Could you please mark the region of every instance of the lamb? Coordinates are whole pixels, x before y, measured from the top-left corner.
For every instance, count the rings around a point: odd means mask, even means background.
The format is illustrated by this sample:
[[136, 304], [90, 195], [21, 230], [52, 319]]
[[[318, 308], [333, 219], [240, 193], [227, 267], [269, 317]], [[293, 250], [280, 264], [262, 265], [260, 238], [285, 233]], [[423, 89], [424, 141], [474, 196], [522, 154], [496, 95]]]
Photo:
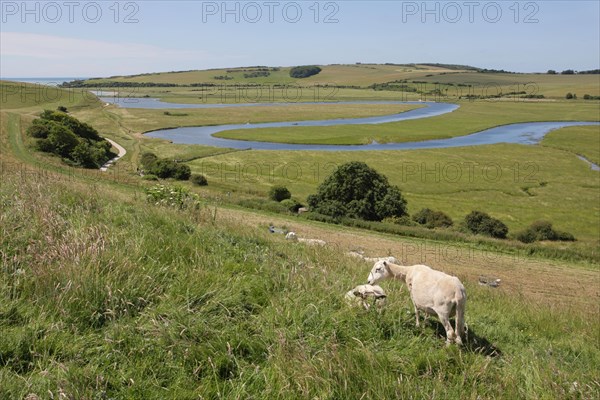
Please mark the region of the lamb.
[[[440, 271], [436, 271], [425, 265], [402, 266], [385, 261], [377, 261], [373, 267], [368, 277], [368, 283], [372, 285], [381, 280], [392, 278], [398, 279], [406, 283], [413, 303], [416, 316], [416, 326], [420, 327], [419, 310], [431, 315], [437, 315], [445, 328], [447, 339], [447, 344], [454, 342], [461, 345], [464, 332], [464, 317], [466, 302], [466, 290], [458, 278], [446, 274]], [[448, 319], [456, 314], [455, 329], [453, 329]]]
[[369, 310], [371, 306], [368, 301], [368, 297], [373, 297], [376, 306], [379, 310], [385, 305], [386, 295], [384, 291], [380, 286], [376, 285], [359, 285], [354, 288], [346, 293], [345, 297], [348, 302], [352, 304], [357, 303], [361, 303], [365, 310]]
[[296, 233], [294, 232], [288, 232], [285, 237], [288, 241], [289, 240], [305, 243], [311, 245], [317, 245], [322, 246], [326, 245], [326, 242], [320, 239], [312, 239], [302, 238], [298, 237]]

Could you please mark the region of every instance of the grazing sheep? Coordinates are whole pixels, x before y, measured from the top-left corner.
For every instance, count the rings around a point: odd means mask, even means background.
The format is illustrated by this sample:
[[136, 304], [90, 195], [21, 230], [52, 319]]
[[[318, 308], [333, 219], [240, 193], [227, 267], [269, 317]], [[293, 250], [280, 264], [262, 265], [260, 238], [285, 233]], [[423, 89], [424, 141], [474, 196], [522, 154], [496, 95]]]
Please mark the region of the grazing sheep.
[[361, 303], [365, 310], [369, 310], [371, 306], [368, 301], [369, 296], [370, 297], [374, 298], [375, 304], [379, 310], [385, 305], [386, 295], [384, 291], [380, 286], [376, 285], [361, 285], [357, 286], [353, 289], [347, 292], [345, 296], [346, 300], [351, 303]]
[[398, 262], [396, 258], [392, 256], [384, 257], [368, 257], [364, 256], [361, 252], [353, 251], [351, 251], [347, 253], [346, 254], [352, 257], [359, 258], [365, 261], [370, 263], [374, 263], [380, 261], [387, 261], [392, 263], [396, 263]]
[[[448, 344], [454, 341], [458, 344], [462, 344], [461, 338], [464, 334], [464, 316], [466, 301], [466, 294], [465, 289], [459, 279], [439, 271], [434, 270], [427, 266], [423, 265], [403, 266], [385, 261], [377, 261], [373, 267], [368, 277], [368, 283], [372, 285], [381, 280], [392, 278], [406, 282], [414, 306], [416, 317], [416, 327], [420, 326], [419, 317], [419, 309], [431, 315], [437, 315], [445, 328]], [[448, 319], [456, 314], [455, 329], [454, 331]]]
[[326, 242], [320, 239], [312, 239], [302, 238], [298, 237], [296, 233], [294, 232], [290, 232], [286, 234], [285, 239], [305, 243], [311, 245], [318, 245], [322, 246], [326, 245]]
[[479, 284], [485, 286], [487, 286], [495, 288], [499, 287], [500, 283], [501, 283], [501, 279], [494, 278], [485, 276], [480, 276], [479, 279]]

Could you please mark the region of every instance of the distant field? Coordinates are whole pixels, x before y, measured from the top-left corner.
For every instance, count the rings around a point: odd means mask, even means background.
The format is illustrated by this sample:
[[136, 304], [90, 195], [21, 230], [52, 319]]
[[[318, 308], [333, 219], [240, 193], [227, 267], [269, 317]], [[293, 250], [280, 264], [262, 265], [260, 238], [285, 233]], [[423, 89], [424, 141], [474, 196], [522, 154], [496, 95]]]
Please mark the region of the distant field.
[[[443, 68], [426, 66], [402, 65], [361, 64], [357, 65], [331, 65], [319, 66], [323, 69], [319, 74], [311, 77], [300, 79], [290, 77], [289, 72], [292, 67], [280, 67], [278, 71], [269, 70], [269, 77], [245, 78], [243, 74], [255, 72], [260, 68], [246, 67], [226, 69], [203, 70], [180, 72], [170, 72], [129, 76], [121, 76], [88, 80], [89, 83], [100, 83], [108, 81], [121, 82], [140, 82], [171, 83], [185, 85], [202, 82], [206, 82], [222, 84], [243, 83], [262, 83], [275, 82], [279, 84], [288, 84], [292, 83], [300, 85], [329, 84], [365, 86], [374, 83], [380, 83], [395, 80], [423, 77], [427, 74], [449, 72], [450, 70]], [[227, 75], [230, 79], [216, 79]]]
[[[450, 69], [438, 66], [408, 65], [355, 64], [351, 65], [323, 65], [320, 74], [298, 80], [289, 76], [290, 67], [282, 67], [275, 71], [271, 69], [267, 77], [247, 78], [243, 76], [258, 69], [254, 67], [151, 74], [94, 79], [86, 83], [101, 85], [107, 82], [115, 82], [124, 84], [141, 83], [188, 85], [203, 83], [213, 85], [208, 87], [144, 87], [120, 88], [121, 95], [159, 97], [166, 101], [190, 103], [207, 102], [264, 101], [314, 101], [318, 99], [328, 101], [355, 99], [372, 97], [414, 100], [421, 98], [452, 101], [469, 96], [487, 97], [499, 95], [511, 99], [527, 96], [542, 96], [547, 99], [564, 99], [567, 93], [576, 94], [580, 100], [585, 94], [600, 96], [600, 88], [597, 75], [552, 75], [541, 73], [489, 73], [475, 72], [467, 67]], [[379, 86], [377, 91], [371, 89], [372, 84], [391, 84], [387, 86]], [[402, 85], [408, 86], [409, 90], [399, 89]]]

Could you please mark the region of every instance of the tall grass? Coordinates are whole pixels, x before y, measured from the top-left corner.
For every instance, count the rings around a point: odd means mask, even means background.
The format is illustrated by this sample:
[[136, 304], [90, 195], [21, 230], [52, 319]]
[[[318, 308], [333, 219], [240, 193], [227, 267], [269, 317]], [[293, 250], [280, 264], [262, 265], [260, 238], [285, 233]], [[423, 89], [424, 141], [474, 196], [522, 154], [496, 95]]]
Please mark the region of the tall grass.
[[467, 283], [469, 301], [467, 310], [468, 338], [464, 348], [445, 347], [441, 325], [433, 318], [423, 329], [414, 328], [414, 316], [405, 290], [393, 282], [387, 283], [388, 307], [381, 313], [348, 307], [342, 298], [346, 290], [366, 280], [365, 266], [331, 249], [317, 249], [287, 242], [255, 229], [242, 230], [225, 222], [215, 225], [207, 210], [174, 210], [137, 200], [121, 201], [102, 186], [31, 181], [5, 173], [1, 187], [0, 354], [0, 398], [23, 398], [33, 393], [41, 398], [256, 399], [509, 398], [598, 398], [600, 391], [598, 368], [600, 364], [598, 309], [585, 313], [562, 304], [537, 304]]

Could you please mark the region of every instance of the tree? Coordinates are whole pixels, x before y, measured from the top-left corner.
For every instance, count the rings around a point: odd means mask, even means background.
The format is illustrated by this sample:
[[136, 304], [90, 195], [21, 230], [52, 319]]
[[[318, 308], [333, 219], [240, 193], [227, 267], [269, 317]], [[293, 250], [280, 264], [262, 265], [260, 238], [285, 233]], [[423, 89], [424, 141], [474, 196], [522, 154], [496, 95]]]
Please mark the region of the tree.
[[554, 70], [548, 70], [547, 73], [548, 74], [554, 75], [558, 73]]
[[561, 74], [567, 75], [571, 75], [575, 74], [575, 71], [571, 69], [569, 69], [562, 71]]
[[304, 78], [315, 75], [321, 72], [321, 68], [317, 66], [311, 65], [307, 66], [300, 66], [294, 67], [290, 69], [290, 76], [294, 78]]
[[567, 98], [565, 99], [573, 99], [573, 94], [569, 92], [568, 92], [565, 97]]
[[334, 217], [339, 217], [343, 216], [367, 220], [380, 221], [387, 217], [401, 217], [407, 214], [405, 200], [396, 186], [391, 186], [385, 176], [380, 174], [363, 162], [350, 162], [340, 166], [319, 186], [316, 194], [309, 196], [308, 201], [310, 208], [316, 212]]
[[273, 186], [269, 191], [269, 198], [272, 200], [279, 202], [291, 198], [291, 194], [290, 192], [286, 187], [282, 186]]

